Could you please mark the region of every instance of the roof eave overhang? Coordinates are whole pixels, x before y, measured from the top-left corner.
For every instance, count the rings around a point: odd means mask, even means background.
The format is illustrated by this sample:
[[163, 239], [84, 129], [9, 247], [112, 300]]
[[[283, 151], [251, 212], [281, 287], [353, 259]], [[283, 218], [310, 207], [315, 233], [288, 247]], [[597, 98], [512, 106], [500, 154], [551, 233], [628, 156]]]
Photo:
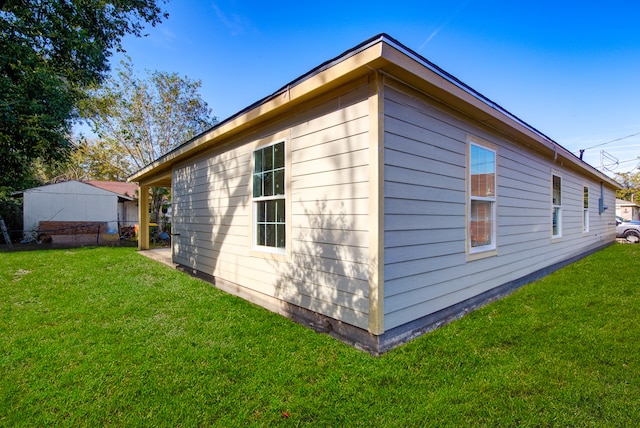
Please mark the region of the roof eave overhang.
[[299, 82], [283, 88], [252, 107], [246, 109], [190, 141], [180, 146], [132, 175], [129, 180], [145, 185], [157, 185], [161, 182], [170, 183], [172, 166], [178, 162], [216, 146], [216, 145], [274, 118], [283, 112], [361, 76], [369, 73], [373, 70], [380, 67], [386, 62], [382, 55], [382, 43], [377, 43], [365, 49], [336, 62], [332, 66], [304, 78]]
[[558, 164], [581, 172], [616, 189], [620, 188], [619, 183], [594, 168], [552, 140], [499, 106], [471, 89], [440, 70], [434, 70], [423, 64], [420, 57], [403, 47], [388, 45], [384, 49], [384, 57], [389, 63], [382, 69], [392, 77], [410, 84], [420, 91], [439, 102], [482, 124], [495, 130], [501, 134], [507, 136], [509, 140], [517, 142], [553, 161]]
[[378, 71], [413, 87], [432, 98], [470, 118], [487, 126], [563, 166], [577, 170], [615, 189], [621, 188], [618, 183], [584, 162], [555, 142], [417, 54], [385, 35], [380, 35], [315, 69], [269, 96], [226, 120], [143, 168], [130, 177], [129, 181], [137, 182], [141, 185], [171, 186], [172, 165], [227, 141], [239, 134], [268, 121], [317, 96], [374, 71]]

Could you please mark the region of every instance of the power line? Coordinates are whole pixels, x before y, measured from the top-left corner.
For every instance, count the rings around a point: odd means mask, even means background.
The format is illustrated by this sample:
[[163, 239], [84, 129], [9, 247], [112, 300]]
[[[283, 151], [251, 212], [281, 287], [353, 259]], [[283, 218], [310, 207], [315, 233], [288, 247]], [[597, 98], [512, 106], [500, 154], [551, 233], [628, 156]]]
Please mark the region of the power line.
[[636, 158], [624, 160], [623, 161], [619, 161], [619, 164], [633, 162], [638, 162], [640, 159], [640, 158], [636, 157]]
[[619, 138], [609, 141], [592, 146], [585, 149], [580, 150], [581, 152], [585, 152], [583, 151], [591, 149], [598, 147], [609, 144], [615, 142], [632, 137], [640, 135], [640, 132], [639, 132], [637, 133], [636, 133]]

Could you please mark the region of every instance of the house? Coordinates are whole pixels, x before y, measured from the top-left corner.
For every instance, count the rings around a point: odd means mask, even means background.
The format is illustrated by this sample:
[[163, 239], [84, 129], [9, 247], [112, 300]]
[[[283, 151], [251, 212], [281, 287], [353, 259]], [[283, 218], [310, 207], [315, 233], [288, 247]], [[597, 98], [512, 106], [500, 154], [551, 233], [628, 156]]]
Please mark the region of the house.
[[634, 202], [627, 201], [620, 199], [616, 199], [616, 216], [620, 217], [628, 221], [634, 220], [636, 221], [640, 220], [640, 205]]
[[[330, 60], [184, 144], [137, 172], [130, 179], [140, 184], [144, 200], [148, 186], [171, 186], [173, 213], [172, 257], [181, 269], [207, 279], [220, 288], [323, 331], [374, 354], [381, 353], [562, 266], [615, 242], [615, 194], [618, 184], [512, 114], [387, 35], [381, 34]], [[142, 211], [140, 249], [148, 248], [147, 218]]]
[[25, 231], [38, 230], [44, 221], [55, 229], [69, 229], [91, 223], [103, 223], [106, 229], [114, 233], [122, 226], [134, 226], [138, 221], [137, 193], [138, 186], [133, 183], [125, 183], [101, 181], [92, 181], [82, 182], [73, 180], [32, 188], [21, 192], [24, 199], [23, 214]]

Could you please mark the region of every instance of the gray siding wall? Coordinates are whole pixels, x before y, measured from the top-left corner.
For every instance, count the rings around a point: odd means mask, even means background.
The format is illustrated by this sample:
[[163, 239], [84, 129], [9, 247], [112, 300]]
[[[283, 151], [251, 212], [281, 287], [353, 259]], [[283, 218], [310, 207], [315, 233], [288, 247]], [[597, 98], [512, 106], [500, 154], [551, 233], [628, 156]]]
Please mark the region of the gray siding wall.
[[[175, 168], [173, 174], [173, 232], [181, 235], [174, 240], [174, 260], [181, 264], [260, 293], [283, 300], [366, 329], [368, 321], [368, 262], [369, 258], [368, 169], [368, 88], [366, 84], [278, 123], [251, 133], [252, 137], [230, 142], [224, 147]], [[252, 205], [251, 193], [252, 153], [254, 148], [286, 138], [287, 156], [287, 216], [288, 250], [286, 256], [273, 256], [252, 249]]]
[[[615, 240], [615, 191], [605, 188], [605, 205], [611, 207], [602, 215], [598, 215], [599, 182], [592, 181], [550, 159], [545, 159], [437, 106], [434, 102], [396, 86], [385, 89], [385, 193], [384, 197], [385, 325], [386, 330], [437, 311], [503, 284]], [[497, 256], [468, 261], [465, 247], [466, 177], [466, 135], [479, 137], [497, 146]], [[563, 196], [562, 205], [563, 231], [561, 239], [551, 240], [551, 172], [561, 175]], [[588, 234], [582, 231], [583, 185], [589, 186], [589, 204], [590, 226]]]

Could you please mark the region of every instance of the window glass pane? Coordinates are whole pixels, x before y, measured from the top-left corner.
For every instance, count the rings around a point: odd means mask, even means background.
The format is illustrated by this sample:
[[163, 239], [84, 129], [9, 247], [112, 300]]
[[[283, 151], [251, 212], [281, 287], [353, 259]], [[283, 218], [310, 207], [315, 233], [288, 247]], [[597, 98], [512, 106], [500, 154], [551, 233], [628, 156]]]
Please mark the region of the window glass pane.
[[472, 200], [471, 203], [471, 222], [470, 226], [471, 238], [471, 247], [477, 247], [491, 245], [493, 236], [493, 210], [492, 206], [493, 202]]
[[276, 218], [276, 202], [278, 201], [268, 201], [264, 204], [266, 204], [266, 209], [267, 213], [266, 214], [266, 221], [269, 222], [274, 222]]
[[265, 208], [266, 202], [258, 202], [257, 205], [257, 221], [259, 222], [263, 222], [267, 221], [266, 218], [266, 210]]
[[282, 199], [276, 201], [276, 216], [275, 221], [279, 223], [284, 223], [285, 221], [285, 201]]
[[586, 210], [589, 206], [589, 191], [588, 187], [584, 187], [584, 204], [583, 206]]
[[256, 150], [254, 153], [254, 172], [261, 172], [262, 170], [262, 150]]
[[561, 205], [561, 178], [557, 176], [553, 176], [553, 205]]
[[274, 171], [274, 195], [283, 195], [284, 193], [284, 169]]
[[265, 172], [263, 175], [263, 196], [272, 196], [273, 194], [273, 173], [271, 172]]
[[284, 144], [285, 143], [280, 143], [275, 145], [274, 146], [274, 160], [273, 167], [274, 169], [283, 168], [285, 167]]
[[256, 228], [257, 239], [256, 244], [260, 246], [264, 246], [266, 242], [265, 225], [263, 224], [258, 224]]
[[283, 224], [277, 224], [277, 239], [276, 243], [278, 248], [285, 248], [285, 225]]
[[275, 247], [276, 241], [276, 225], [274, 224], [266, 224], [265, 226], [266, 236], [266, 240], [265, 245], [271, 247]]
[[263, 171], [266, 171], [273, 170], [273, 146], [271, 146], [263, 149]]
[[552, 233], [555, 237], [556, 236], [560, 234], [560, 208], [553, 208], [552, 217]]
[[475, 145], [471, 145], [471, 158], [470, 162], [471, 176], [471, 192], [472, 196], [487, 197], [495, 197], [495, 152]]
[[262, 179], [262, 175], [263, 174], [259, 173], [258, 174], [254, 174], [253, 179], [253, 195], [254, 197], [258, 197], [262, 196], [263, 192], [262, 185], [263, 184]]

